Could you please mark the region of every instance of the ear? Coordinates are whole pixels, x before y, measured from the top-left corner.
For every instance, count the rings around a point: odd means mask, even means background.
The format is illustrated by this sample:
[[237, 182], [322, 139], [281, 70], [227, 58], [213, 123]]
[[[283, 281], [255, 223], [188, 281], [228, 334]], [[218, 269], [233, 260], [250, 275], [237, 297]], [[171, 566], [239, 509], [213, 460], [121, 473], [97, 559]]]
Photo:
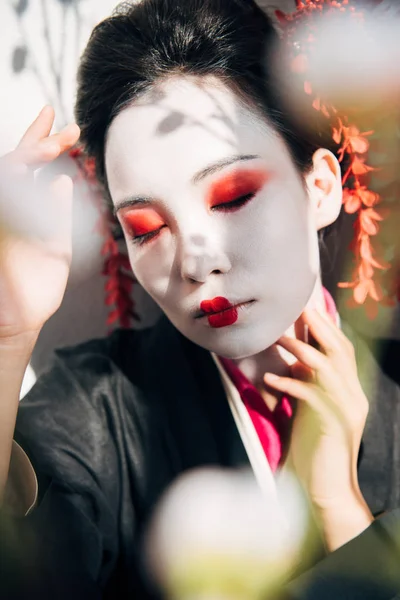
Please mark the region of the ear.
[[313, 166], [310, 172], [306, 176], [306, 182], [309, 198], [312, 204], [317, 231], [335, 222], [341, 210], [343, 193], [341, 179], [341, 170], [339, 162], [333, 153], [326, 149], [320, 148], [313, 154]]

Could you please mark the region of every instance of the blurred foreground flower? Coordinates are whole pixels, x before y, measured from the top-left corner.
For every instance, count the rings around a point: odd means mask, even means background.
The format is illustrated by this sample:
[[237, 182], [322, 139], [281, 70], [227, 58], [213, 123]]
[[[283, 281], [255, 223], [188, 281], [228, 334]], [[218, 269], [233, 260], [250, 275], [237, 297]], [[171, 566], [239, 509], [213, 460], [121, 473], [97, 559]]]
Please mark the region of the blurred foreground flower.
[[150, 566], [150, 572], [170, 598], [179, 599], [195, 598], [253, 599], [274, 597], [277, 590], [288, 577], [296, 562], [306, 534], [308, 523], [307, 508], [297, 485], [290, 475], [282, 476], [278, 485], [278, 497], [265, 498], [252, 475], [248, 471], [237, 472], [212, 469], [203, 469], [183, 476], [172, 486], [161, 501], [149, 530], [146, 547], [147, 561]]
[[[400, 10], [394, 15], [364, 6], [358, 19], [354, 18], [355, 10], [354, 6], [346, 11], [316, 11], [314, 27], [318, 34], [310, 37], [307, 21], [297, 26], [296, 37], [300, 40], [312, 41], [312, 51], [305, 57], [300, 53], [295, 62], [296, 69], [306, 71], [308, 76], [323, 97], [328, 97], [331, 103], [343, 110], [347, 110], [356, 103], [358, 109], [379, 109], [382, 105], [382, 101], [388, 102], [397, 100], [400, 84], [400, 47], [398, 43], [398, 30], [400, 22]], [[296, 103], [299, 99], [295, 88], [293, 90], [297, 97], [291, 99]]]

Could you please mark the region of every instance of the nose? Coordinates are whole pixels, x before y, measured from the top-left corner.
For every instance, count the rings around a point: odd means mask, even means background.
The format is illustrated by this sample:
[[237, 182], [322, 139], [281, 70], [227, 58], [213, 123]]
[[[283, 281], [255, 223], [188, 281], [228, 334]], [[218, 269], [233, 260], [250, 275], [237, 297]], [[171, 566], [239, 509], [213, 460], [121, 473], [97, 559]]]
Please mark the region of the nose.
[[231, 264], [228, 257], [222, 250], [217, 243], [213, 243], [206, 235], [192, 234], [182, 241], [181, 264], [181, 276], [183, 280], [192, 283], [204, 283], [211, 274], [219, 275], [227, 273], [231, 268]]

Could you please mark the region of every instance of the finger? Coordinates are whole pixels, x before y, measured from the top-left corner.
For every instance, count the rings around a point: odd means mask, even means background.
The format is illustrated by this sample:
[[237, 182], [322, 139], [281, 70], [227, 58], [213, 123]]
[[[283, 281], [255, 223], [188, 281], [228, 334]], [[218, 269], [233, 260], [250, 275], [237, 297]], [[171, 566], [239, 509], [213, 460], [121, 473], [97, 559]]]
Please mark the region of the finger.
[[340, 353], [347, 347], [346, 338], [337, 325], [330, 318], [322, 316], [317, 310], [311, 309], [306, 309], [303, 314], [304, 323], [308, 326], [309, 332], [319, 345], [322, 351], [329, 355]]
[[340, 340], [342, 340], [345, 345], [349, 345], [350, 347], [354, 348], [352, 344], [342, 330], [337, 320], [330, 317], [329, 314], [318, 310], [317, 313], [320, 316], [326, 321], [328, 327], [338, 336]]
[[12, 153], [6, 157], [12, 165], [14, 165], [18, 168], [19, 164], [34, 170], [56, 159], [60, 153], [60, 146], [57, 142], [50, 139], [51, 138], [46, 138], [30, 146], [20, 146]]
[[[276, 343], [284, 348], [293, 355], [307, 368], [313, 371], [312, 379], [323, 389], [328, 392], [329, 391], [336, 390], [347, 373], [348, 360], [343, 360], [343, 354], [340, 355], [340, 364], [331, 357], [325, 354], [312, 346], [294, 338], [289, 338], [283, 335]], [[338, 377], [338, 372], [341, 375]]]
[[290, 338], [286, 336], [282, 336], [276, 343], [277, 345], [282, 347], [292, 354], [302, 363], [309, 368], [317, 371], [323, 370], [326, 366], [328, 360], [325, 355], [315, 348], [304, 342], [295, 338]]
[[316, 385], [299, 380], [287, 377], [281, 377], [271, 373], [266, 373], [264, 376], [265, 383], [271, 387], [295, 399], [304, 401], [312, 407], [318, 410], [321, 408], [322, 400], [320, 390]]
[[328, 395], [324, 394], [317, 385], [286, 377], [280, 377], [270, 373], [266, 373], [264, 378], [265, 383], [283, 394], [292, 398], [305, 404], [316, 412], [321, 422], [327, 424], [332, 423], [332, 417], [334, 417], [341, 423], [343, 423], [343, 415], [339, 407], [334, 404]]
[[80, 134], [80, 130], [79, 126], [75, 123], [70, 123], [65, 127], [58, 133], [54, 134], [48, 138], [49, 143], [54, 143], [58, 144], [60, 149], [60, 153], [62, 153], [69, 149], [76, 144], [79, 138]]
[[36, 169], [56, 159], [59, 155], [73, 147], [79, 139], [80, 131], [79, 127], [75, 124], [70, 124], [60, 132], [42, 140], [30, 146], [23, 146], [18, 148], [10, 159], [14, 162], [22, 163], [31, 168]]
[[300, 362], [297, 362], [290, 366], [291, 377], [298, 379], [302, 381], [311, 382], [315, 382], [315, 372], [311, 369], [305, 365]]
[[28, 128], [22, 138], [19, 144], [19, 147], [32, 144], [46, 137], [50, 134], [54, 121], [55, 116], [54, 109], [50, 105], [46, 105], [40, 112], [38, 116]]

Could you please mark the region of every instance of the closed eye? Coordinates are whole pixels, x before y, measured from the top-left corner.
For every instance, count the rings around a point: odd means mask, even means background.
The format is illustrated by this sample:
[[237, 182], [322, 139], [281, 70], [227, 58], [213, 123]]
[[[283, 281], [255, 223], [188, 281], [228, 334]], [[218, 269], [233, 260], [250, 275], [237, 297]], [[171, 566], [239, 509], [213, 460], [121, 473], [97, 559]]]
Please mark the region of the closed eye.
[[153, 239], [156, 238], [161, 231], [167, 225], [162, 225], [161, 227], [153, 231], [144, 234], [131, 237], [132, 242], [140, 246]]
[[229, 202], [226, 202], [212, 206], [211, 209], [213, 211], [233, 212], [238, 210], [244, 206], [255, 196], [255, 192], [252, 192], [241, 196]]

